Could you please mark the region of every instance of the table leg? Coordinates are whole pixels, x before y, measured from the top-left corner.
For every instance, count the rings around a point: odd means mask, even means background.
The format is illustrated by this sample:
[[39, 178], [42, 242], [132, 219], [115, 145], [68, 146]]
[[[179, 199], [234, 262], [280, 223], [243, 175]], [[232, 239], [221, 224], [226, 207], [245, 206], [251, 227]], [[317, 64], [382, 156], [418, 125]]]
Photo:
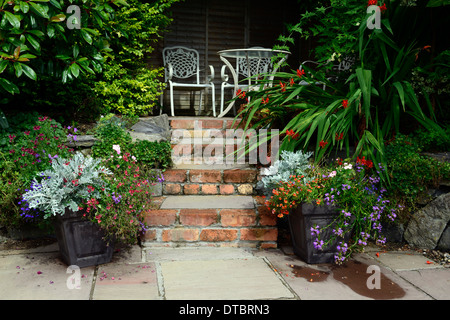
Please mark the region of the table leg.
[[285, 62], [288, 57], [288, 55], [285, 55], [275, 66], [274, 70], [273, 70], [271, 75], [269, 77], [269, 87], [272, 87], [273, 83], [273, 81], [275, 74], [278, 70], [280, 66]]
[[[230, 70], [230, 71], [232, 74], [234, 82], [235, 87], [234, 92], [236, 93], [238, 89], [238, 77], [236, 72], [234, 68], [228, 60], [222, 56], [220, 56], [220, 58]], [[229, 111], [233, 106], [235, 102], [235, 100], [234, 100], [230, 102], [230, 103], [223, 112], [218, 115], [218, 118], [224, 117]]]

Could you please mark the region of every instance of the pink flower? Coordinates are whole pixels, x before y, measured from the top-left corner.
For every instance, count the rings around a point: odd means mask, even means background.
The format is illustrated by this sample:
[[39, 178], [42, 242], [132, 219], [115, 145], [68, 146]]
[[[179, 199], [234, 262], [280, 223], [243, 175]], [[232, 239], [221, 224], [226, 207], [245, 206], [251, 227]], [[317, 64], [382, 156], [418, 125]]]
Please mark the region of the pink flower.
[[117, 153], [119, 155], [121, 151], [120, 149], [120, 145], [113, 145], [113, 151], [114, 149]]

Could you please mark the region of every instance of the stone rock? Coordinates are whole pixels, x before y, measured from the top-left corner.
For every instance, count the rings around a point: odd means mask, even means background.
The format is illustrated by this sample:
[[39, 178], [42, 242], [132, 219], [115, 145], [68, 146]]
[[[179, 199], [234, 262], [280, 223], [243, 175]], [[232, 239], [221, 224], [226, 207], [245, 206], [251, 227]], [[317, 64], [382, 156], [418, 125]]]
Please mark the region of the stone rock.
[[94, 136], [95, 135], [78, 135], [75, 141], [72, 136], [68, 137], [68, 139], [66, 143], [67, 146], [72, 148], [76, 147], [77, 148], [88, 148], [92, 147], [97, 140]]
[[450, 249], [450, 224], [448, 224], [442, 234], [438, 244], [437, 247], [438, 250], [447, 251], [449, 251]]
[[450, 193], [441, 195], [424, 207], [415, 213], [410, 220], [404, 234], [404, 238], [411, 246], [426, 249], [435, 249], [442, 234], [447, 225], [450, 220]]
[[171, 133], [170, 132], [170, 127], [167, 113], [159, 116], [145, 118], [141, 118], [141, 120], [131, 127], [130, 134], [134, 141], [136, 140], [159, 141], [157, 142], [170, 140]]
[[404, 229], [404, 225], [395, 223], [396, 224], [383, 224], [382, 227], [382, 234], [386, 237], [386, 241], [391, 242], [399, 243], [403, 242]]

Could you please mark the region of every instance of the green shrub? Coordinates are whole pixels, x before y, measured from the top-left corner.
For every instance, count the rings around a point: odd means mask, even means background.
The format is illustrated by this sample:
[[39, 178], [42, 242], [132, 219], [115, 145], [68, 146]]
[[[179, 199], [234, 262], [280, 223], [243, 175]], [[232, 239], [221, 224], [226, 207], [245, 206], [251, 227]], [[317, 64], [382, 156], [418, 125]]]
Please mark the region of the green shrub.
[[168, 0], [154, 1], [150, 3], [136, 0], [129, 0], [127, 6], [118, 11], [113, 25], [116, 31], [111, 33], [111, 46], [117, 53], [116, 58], [106, 61], [103, 74], [94, 84], [94, 92], [102, 99], [104, 104], [110, 106], [110, 111], [126, 115], [145, 115], [150, 114], [165, 85], [161, 81], [163, 74], [163, 68], [150, 65], [149, 60], [157, 42], [161, 38], [164, 31], [171, 21], [167, 11], [171, 5], [180, 0]]
[[103, 118], [103, 119], [95, 129], [95, 135], [98, 140], [94, 144], [92, 148], [93, 156], [107, 159], [111, 157], [114, 145], [119, 145], [121, 151], [130, 153], [136, 160], [139, 165], [144, 165], [149, 168], [168, 168], [171, 164], [171, 153], [172, 151], [170, 142], [156, 142], [141, 140], [133, 142], [130, 133], [126, 131], [127, 124], [128, 123], [114, 116], [113, 116]]
[[171, 154], [172, 150], [170, 142], [164, 141], [160, 142], [152, 141], [139, 140], [130, 146], [130, 153], [136, 157], [138, 163], [142, 163], [149, 167], [156, 168], [165, 169], [172, 165]]
[[[30, 182], [37, 172], [43, 171], [51, 167], [52, 162], [59, 157], [69, 157], [74, 151], [63, 144], [67, 141], [67, 130], [62, 127], [58, 122], [47, 117], [39, 117], [33, 121], [35, 114], [26, 116], [21, 114], [19, 116], [8, 119], [11, 125], [7, 132], [0, 133], [0, 224], [4, 226], [19, 226], [26, 222], [22, 217], [22, 211], [19, 202], [20, 197], [24, 190], [30, 186]], [[23, 119], [23, 123], [19, 122]]]
[[426, 196], [428, 188], [437, 187], [442, 179], [450, 179], [450, 163], [442, 162], [420, 154], [421, 150], [415, 141], [408, 136], [398, 135], [395, 140], [386, 147], [386, 157], [388, 165], [387, 171], [391, 179], [391, 184], [387, 187], [389, 195], [402, 203], [410, 213], [416, 210], [421, 199]]
[[422, 151], [433, 152], [446, 151], [450, 151], [450, 126], [447, 126], [446, 131], [446, 135], [444, 136], [438, 132], [433, 130], [434, 131], [423, 130], [425, 129], [419, 129], [414, 132], [412, 136], [414, 140], [420, 147]]
[[94, 144], [92, 147], [92, 152], [94, 157], [107, 158], [110, 156], [113, 149], [113, 145], [119, 145], [124, 148], [131, 143], [132, 139], [130, 134], [126, 130], [120, 126], [112, 122], [108, 122], [108, 123], [100, 125], [96, 130], [95, 136], [98, 140]]

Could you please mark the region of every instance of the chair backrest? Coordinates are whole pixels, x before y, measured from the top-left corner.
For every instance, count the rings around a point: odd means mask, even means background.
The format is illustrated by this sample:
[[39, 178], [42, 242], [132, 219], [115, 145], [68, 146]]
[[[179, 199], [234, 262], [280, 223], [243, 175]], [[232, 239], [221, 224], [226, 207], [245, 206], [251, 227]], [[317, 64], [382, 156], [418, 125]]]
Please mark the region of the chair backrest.
[[[197, 50], [180, 46], [176, 46], [174, 47], [168, 47], [163, 49], [163, 61], [165, 68], [170, 63], [173, 69], [173, 77], [182, 79], [186, 79], [196, 75], [197, 84], [199, 84], [200, 77], [199, 76], [199, 54]], [[167, 69], [165, 72], [166, 80], [168, 74]]]
[[344, 57], [337, 67], [338, 71], [346, 71], [350, 69], [353, 65], [355, 62], [355, 57], [353, 56], [348, 56]]
[[247, 60], [246, 58], [238, 58], [237, 61], [237, 72], [242, 75], [246, 77], [249, 77], [254, 76], [258, 74], [266, 73], [270, 71], [271, 65], [271, 59], [269, 58], [251, 58]]
[[[259, 74], [263, 74], [269, 72], [272, 66], [271, 58], [248, 58], [250, 59], [244, 57], [236, 59], [236, 72], [246, 78], [254, 76]], [[263, 48], [261, 47], [251, 47], [254, 48]]]

